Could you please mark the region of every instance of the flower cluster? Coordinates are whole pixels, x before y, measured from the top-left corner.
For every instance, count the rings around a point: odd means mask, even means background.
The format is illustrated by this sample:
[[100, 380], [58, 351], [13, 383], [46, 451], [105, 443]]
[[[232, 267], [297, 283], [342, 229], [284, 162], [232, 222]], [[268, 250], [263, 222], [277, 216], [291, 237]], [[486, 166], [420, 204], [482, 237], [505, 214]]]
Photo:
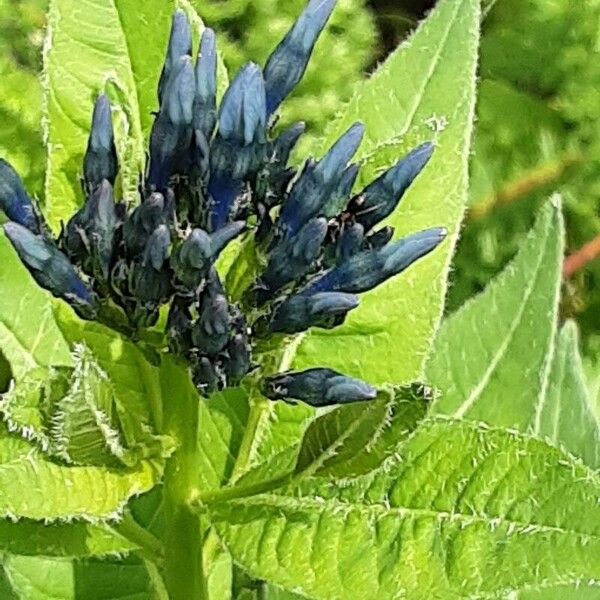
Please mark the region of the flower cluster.
[[[113, 197], [119, 169], [109, 99], [102, 94], [95, 103], [81, 181], [86, 201], [55, 239], [14, 171], [6, 162], [0, 161], [0, 206], [10, 220], [3, 229], [38, 284], [70, 303], [82, 318], [95, 319], [135, 336], [140, 330], [157, 324], [162, 307], [168, 314], [165, 331], [171, 351], [187, 359], [198, 390], [205, 394], [239, 383], [252, 369], [252, 351], [258, 340], [274, 335], [299, 333], [313, 327], [332, 328], [341, 324], [359, 302], [357, 295], [376, 287], [434, 249], [446, 235], [442, 228], [430, 229], [394, 242], [392, 227], [376, 228], [393, 210], [432, 154], [432, 144], [421, 145], [357, 194], [352, 194], [359, 168], [351, 162], [361, 142], [365, 128], [358, 123], [349, 128], [321, 160], [308, 159], [299, 172], [288, 166], [289, 156], [304, 130], [302, 122], [276, 135], [276, 111], [302, 77], [314, 45], [334, 7], [336, 0], [312, 0], [262, 69], [251, 62], [241, 69], [217, 106], [217, 59], [215, 35], [209, 28], [203, 31], [196, 61], [192, 60], [192, 31], [184, 11], [175, 12], [166, 57], [158, 85], [159, 108], [151, 131], [146, 171], [141, 178], [139, 204], [131, 208]], [[374, 398], [375, 392], [369, 385], [327, 369], [313, 369], [299, 373], [285, 373], [268, 378], [262, 387], [269, 398], [289, 398], [320, 405]], [[237, 303], [230, 300], [214, 265], [220, 254], [239, 235], [250, 239], [263, 267]]]

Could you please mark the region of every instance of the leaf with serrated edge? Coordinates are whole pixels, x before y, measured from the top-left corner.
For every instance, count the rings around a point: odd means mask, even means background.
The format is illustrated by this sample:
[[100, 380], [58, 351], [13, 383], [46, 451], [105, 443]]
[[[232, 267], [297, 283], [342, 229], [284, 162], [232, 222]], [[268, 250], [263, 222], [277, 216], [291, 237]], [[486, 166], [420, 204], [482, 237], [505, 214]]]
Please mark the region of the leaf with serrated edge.
[[444, 323], [435, 344], [426, 372], [426, 380], [441, 391], [439, 398], [433, 407], [434, 412], [484, 421], [493, 425], [515, 427], [548, 439], [581, 457], [592, 467], [599, 467], [600, 444], [598, 420], [594, 414], [588, 392], [585, 386], [573, 325], [567, 325], [555, 340], [563, 251], [563, 225], [558, 198], [554, 198], [543, 209], [517, 257], [488, 287], [483, 293], [467, 303]]
[[325, 476], [337, 479], [356, 476], [374, 470], [382, 464], [385, 459], [395, 452], [398, 445], [414, 430], [425, 415], [431, 396], [431, 390], [416, 384], [409, 387], [393, 388], [380, 391], [377, 399], [368, 403], [359, 403], [339, 407], [320, 416], [311, 423], [304, 437], [297, 462], [296, 471], [303, 476], [312, 475]]
[[[426, 598], [481, 598], [504, 597], [526, 586], [566, 584], [600, 578], [600, 478], [577, 460], [535, 438], [505, 430], [487, 428], [477, 423], [452, 421], [440, 418], [427, 421], [399, 448], [399, 457], [391, 457], [379, 470], [338, 486], [320, 478], [307, 479], [278, 490], [208, 505], [207, 510], [234, 559], [252, 575], [321, 600], [370, 600], [398, 597], [414, 600]], [[569, 501], [564, 503], [564, 490], [568, 490]]]
[[123, 555], [139, 549], [139, 546], [128, 540], [107, 525], [96, 525], [84, 523], [61, 523], [47, 524], [26, 519], [22, 519], [16, 522], [0, 520], [0, 551], [18, 555], [29, 556], [41, 555], [47, 556], [80, 558], [90, 556], [102, 557], [107, 556]]
[[475, 94], [475, 78], [479, 29], [479, 0], [442, 0], [413, 36], [389, 58], [370, 80], [359, 85], [355, 95], [331, 128], [323, 143], [324, 149], [355, 121], [362, 121], [366, 128], [365, 139], [357, 155], [364, 163], [361, 172], [361, 185], [371, 180], [421, 142], [432, 139], [437, 145], [432, 159], [386, 224], [396, 227], [396, 238], [426, 228], [444, 225], [449, 231], [449, 239], [429, 257], [423, 259], [405, 273], [361, 297], [361, 306], [350, 314], [344, 325], [331, 331], [313, 329], [300, 344], [295, 361], [296, 368], [327, 366], [374, 383], [409, 383], [420, 378], [423, 363], [442, 313], [449, 265], [467, 195], [467, 171]]
[[0, 517], [21, 517], [39, 520], [56, 520], [85, 519], [91, 522], [116, 517], [130, 498], [151, 489], [160, 479], [162, 472], [160, 464], [147, 460], [141, 461], [135, 468], [116, 470], [90, 466], [81, 467], [65, 466], [50, 461], [38, 450], [25, 441], [2, 430], [0, 434]]

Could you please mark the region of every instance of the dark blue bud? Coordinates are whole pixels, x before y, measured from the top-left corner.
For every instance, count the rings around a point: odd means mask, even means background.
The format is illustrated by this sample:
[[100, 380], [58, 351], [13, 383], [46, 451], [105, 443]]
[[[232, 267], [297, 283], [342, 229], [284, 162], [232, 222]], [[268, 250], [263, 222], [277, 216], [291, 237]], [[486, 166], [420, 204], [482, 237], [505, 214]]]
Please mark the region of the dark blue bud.
[[326, 236], [328, 227], [327, 220], [323, 218], [317, 218], [310, 221], [302, 227], [298, 234], [285, 240], [272, 251], [266, 268], [261, 277], [260, 282], [262, 288], [267, 288], [263, 291], [267, 297], [289, 283], [302, 277], [307, 273], [321, 252], [321, 247]]
[[370, 185], [350, 203], [348, 210], [355, 215], [356, 221], [362, 224], [367, 231], [393, 212], [408, 188], [426, 165], [432, 154], [435, 147], [430, 143], [425, 143], [414, 150]]
[[330, 196], [323, 209], [323, 215], [332, 218], [340, 214], [346, 206], [359, 173], [359, 166], [354, 163], [344, 170], [336, 188]]
[[183, 284], [190, 289], [195, 289], [202, 281], [212, 264], [229, 242], [242, 232], [245, 227], [245, 222], [239, 221], [227, 225], [211, 235], [199, 228], [195, 228], [175, 252], [173, 258], [173, 264], [176, 275]]
[[191, 349], [192, 344], [191, 339], [192, 321], [189, 309], [186, 302], [178, 298], [171, 303], [167, 323], [167, 331], [170, 349], [177, 354], [184, 355]]
[[148, 239], [141, 264], [134, 264], [133, 270], [132, 291], [136, 298], [146, 305], [157, 305], [166, 300], [171, 292], [171, 274], [168, 261], [171, 241], [168, 226], [160, 225]]
[[[105, 179], [91, 196], [82, 210], [79, 222], [76, 226], [80, 236], [84, 232], [83, 242], [88, 246], [91, 262], [90, 272], [96, 276], [102, 277], [106, 281], [108, 277], [113, 255], [115, 234], [118, 224], [116, 209], [113, 198], [113, 186]], [[71, 221], [67, 227], [67, 233], [70, 232]], [[71, 237], [68, 233], [67, 238]]]
[[273, 144], [273, 160], [282, 164], [286, 164], [288, 161], [291, 153], [306, 129], [306, 126], [304, 122], [298, 122], [287, 129], [277, 138]]
[[358, 298], [354, 295], [337, 292], [326, 292], [324, 293], [317, 293], [311, 296], [298, 295], [290, 297], [277, 308], [269, 325], [269, 330], [274, 333], [283, 333], [292, 334], [302, 332], [314, 326], [325, 328], [330, 328], [339, 324], [348, 312], [358, 306]]
[[354, 223], [343, 227], [336, 244], [336, 262], [340, 264], [346, 261], [354, 255], [361, 251], [364, 240], [364, 228], [358, 223]]
[[214, 32], [210, 29], [205, 29], [202, 35], [200, 47], [195, 69], [196, 91], [193, 112], [193, 129], [201, 131], [206, 138], [211, 138], [217, 120], [216, 103], [217, 81], [217, 63], [216, 40]]
[[177, 10], [173, 15], [170, 34], [165, 62], [160, 77], [158, 91], [159, 103], [162, 103], [162, 98], [168, 81], [180, 58], [186, 55], [191, 55], [192, 51], [192, 36], [189, 22], [185, 13], [181, 10]]
[[229, 385], [237, 385], [251, 369], [251, 353], [247, 338], [244, 334], [238, 333], [232, 338], [227, 347], [227, 358], [224, 365], [225, 371]]
[[191, 59], [188, 55], [180, 58], [166, 84], [159, 113], [153, 125], [150, 141], [150, 162], [148, 174], [148, 184], [151, 190], [164, 191], [171, 176], [179, 170], [184, 168], [192, 137], [192, 121], [195, 92], [195, 78]]
[[319, 163], [316, 170], [321, 177], [324, 183], [328, 183], [334, 180], [338, 181], [341, 173], [345, 168], [347, 164], [356, 153], [362, 141], [365, 130], [363, 123], [354, 123], [339, 139]]
[[0, 207], [9, 219], [27, 228], [34, 233], [39, 233], [40, 229], [39, 221], [33, 204], [27, 193], [19, 176], [9, 163], [0, 158]]
[[152, 234], [148, 240], [145, 250], [143, 262], [144, 266], [150, 266], [157, 271], [161, 270], [169, 258], [171, 241], [169, 229], [166, 225], [160, 225]]
[[372, 233], [365, 238], [365, 243], [366, 249], [378, 249], [383, 247], [389, 243], [393, 237], [394, 231], [394, 227], [387, 226], [377, 231]]
[[333, 370], [324, 368], [317, 368], [299, 372], [290, 372], [268, 378], [264, 383], [263, 392], [269, 399], [298, 400], [315, 407], [320, 407], [361, 401], [372, 400], [377, 396], [377, 390], [360, 380], [345, 376]]
[[348, 162], [356, 152], [364, 134], [364, 125], [357, 123], [350, 128], [334, 145], [322, 160], [317, 163], [311, 162], [307, 163], [301, 175], [293, 186], [287, 199], [282, 208], [277, 227], [287, 235], [293, 235], [310, 218], [323, 214], [331, 197], [335, 195], [342, 182], [347, 182], [354, 171], [346, 172], [346, 166]]
[[102, 94], [97, 99], [94, 106], [91, 129], [84, 160], [84, 180], [87, 190], [92, 191], [105, 180], [114, 185], [118, 172], [118, 162], [115, 144], [110, 103], [106, 95]]
[[16, 222], [10, 222], [4, 225], [4, 230], [20, 258], [40, 286], [49, 291], [55, 296], [63, 299], [70, 303], [83, 318], [93, 318], [95, 312], [94, 307], [95, 301], [93, 293], [90, 289], [77, 274], [69, 259], [52, 242], [40, 235], [36, 235], [26, 228]]
[[133, 211], [123, 225], [123, 237], [129, 258], [133, 258], [141, 254], [144, 250], [149, 238], [152, 234], [159, 226], [167, 223], [168, 219], [168, 209], [166, 205], [165, 198], [161, 193], [156, 192], [147, 197], [143, 203]]
[[241, 70], [226, 91], [220, 106], [219, 117], [219, 134], [224, 140], [233, 141], [240, 146], [247, 146], [255, 142], [265, 142], [266, 115], [265, 96], [265, 85], [260, 68], [255, 63], [248, 63]]
[[445, 238], [447, 233], [444, 228], [434, 228], [414, 234], [382, 248], [375, 250], [367, 250], [356, 254], [345, 262], [327, 272], [310, 283], [302, 293], [306, 295], [311, 295], [317, 292], [338, 291], [352, 293], [359, 293], [367, 291], [377, 286], [393, 276], [403, 271], [418, 259], [432, 251]]
[[193, 368], [193, 377], [195, 385], [205, 394], [209, 394], [218, 390], [222, 383], [222, 381], [217, 369], [208, 357], [200, 357], [197, 363]]
[[193, 325], [192, 338], [194, 344], [200, 353], [212, 356], [216, 355], [224, 349], [229, 339], [231, 319], [229, 312], [229, 305], [225, 296], [221, 294], [211, 295], [203, 299], [198, 321]]
[[238, 74], [227, 90], [220, 105], [218, 125], [218, 134], [211, 147], [210, 165], [211, 171], [208, 187], [211, 205], [210, 227], [213, 232], [226, 224], [230, 218], [235, 201], [242, 191], [244, 180], [261, 165], [264, 153], [263, 147], [266, 143], [266, 116], [264, 83], [260, 69], [254, 63], [248, 63]]
[[265, 67], [265, 77], [267, 92], [267, 102], [268, 114], [271, 115], [299, 82], [305, 71], [313, 49], [319, 35], [323, 29], [333, 10], [336, 0], [311, 0], [291, 29], [269, 58]]

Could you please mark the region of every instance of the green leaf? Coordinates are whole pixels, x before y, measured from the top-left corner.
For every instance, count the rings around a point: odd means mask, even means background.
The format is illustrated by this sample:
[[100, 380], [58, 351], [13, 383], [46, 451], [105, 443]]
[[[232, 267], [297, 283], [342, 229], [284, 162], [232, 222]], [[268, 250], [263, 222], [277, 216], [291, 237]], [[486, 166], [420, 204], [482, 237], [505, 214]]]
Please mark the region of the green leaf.
[[11, 368], [13, 377], [18, 381], [28, 372], [38, 367], [72, 366], [70, 349], [55, 322], [50, 295], [39, 288], [28, 273], [5, 236], [1, 232], [0, 237], [0, 297], [0, 347]]
[[106, 525], [95, 525], [83, 523], [61, 523], [49, 524], [25, 519], [13, 522], [0, 520], [0, 551], [12, 554], [27, 556], [43, 555], [44, 556], [81, 558], [91, 556], [99, 557], [119, 554], [123, 555], [139, 549], [138, 545], [130, 541]]
[[128, 446], [133, 446], [141, 441], [145, 441], [150, 444], [155, 432], [160, 432], [162, 428], [162, 399], [157, 355], [150, 350], [144, 353], [145, 348], [143, 344], [136, 345], [115, 332], [100, 324], [81, 320], [63, 303], [56, 303], [55, 307], [57, 322], [64, 336], [72, 346], [82, 344], [92, 352], [94, 359], [109, 378], [114, 388], [116, 407], [125, 440]]
[[562, 445], [593, 468], [600, 468], [600, 416], [596, 414], [590, 392], [586, 386], [582, 363], [578, 345], [578, 332], [576, 324], [572, 321], [568, 321], [559, 333], [548, 383], [548, 387], [539, 416], [539, 426], [535, 432], [548, 438], [558, 445]]
[[[150, 128], [157, 105], [157, 85], [164, 59], [171, 15], [175, 8], [173, 0], [148, 0], [140, 3], [135, 0], [91, 0], [83, 4], [75, 0], [50, 0], [44, 58], [45, 119], [48, 153], [46, 180], [46, 214], [52, 227], [57, 228], [61, 219], [68, 220], [80, 202], [79, 177], [90, 125], [94, 97], [105, 88], [111, 94], [121, 167], [121, 186], [124, 198], [129, 201], [136, 196], [139, 174], [144, 169], [145, 155], [144, 139]], [[226, 82], [224, 68], [220, 65], [221, 89]], [[180, 2], [188, 12], [193, 12], [188, 2]], [[195, 16], [194, 23], [199, 28], [202, 22]]]
[[438, 250], [405, 273], [363, 297], [359, 308], [351, 313], [345, 324], [331, 332], [315, 330], [306, 336], [299, 348], [295, 363], [298, 368], [319, 365], [331, 367], [376, 383], [409, 383], [420, 377], [423, 363], [442, 312], [449, 264], [466, 200], [467, 186], [467, 171], [474, 105], [479, 21], [479, 0], [442, 0], [409, 41], [396, 51], [368, 81], [358, 86], [354, 97], [331, 128], [323, 143], [323, 148], [328, 147], [352, 122], [361, 121], [366, 125], [366, 137], [357, 157], [364, 162], [361, 172], [361, 184], [366, 183], [420, 142], [434, 140], [437, 147], [430, 163], [409, 191], [398, 209], [386, 222], [396, 228], [396, 238], [432, 226], [446, 226], [450, 232], [449, 239]]
[[79, 518], [94, 521], [117, 516], [128, 499], [152, 488], [162, 476], [160, 464], [149, 461], [141, 461], [135, 468], [115, 470], [90, 466], [80, 467], [65, 466], [51, 461], [38, 450], [20, 438], [0, 432], [0, 517], [21, 517], [39, 520], [43, 519], [52, 520]]
[[412, 386], [380, 391], [378, 399], [368, 403], [358, 403], [337, 408], [315, 419], [310, 425], [304, 437], [297, 462], [296, 472], [303, 476], [314, 475], [339, 478], [356, 476], [376, 469], [395, 451], [397, 446], [414, 430], [425, 415], [431, 396], [431, 391], [417, 384]]
[[17, 599], [26, 600], [169, 600], [155, 566], [148, 562], [143, 562], [138, 559], [128, 559], [124, 561], [110, 560], [90, 560], [73, 562], [65, 560], [32, 557], [8, 556], [3, 560], [3, 567]]
[[[281, 489], [209, 505], [207, 510], [233, 557], [250, 575], [319, 599], [362, 600], [401, 597], [408, 600], [432, 598], [498, 598], [530, 586], [574, 583], [600, 577], [600, 479], [589, 468], [542, 441], [510, 431], [488, 428], [476, 423], [433, 419], [419, 428], [377, 472], [351, 480], [341, 487], [320, 478], [308, 479]], [[564, 490], [568, 490], [568, 502], [564, 502]]]
[[583, 379], [575, 332], [572, 325], [568, 325], [555, 340], [563, 251], [563, 226], [559, 203], [553, 200], [544, 207], [517, 257], [488, 287], [483, 293], [469, 302], [443, 324], [426, 371], [426, 380], [440, 391], [440, 397], [433, 407], [434, 412], [484, 421], [493, 425], [512, 427], [550, 439], [582, 458], [592, 467], [599, 466], [600, 443], [598, 424]]

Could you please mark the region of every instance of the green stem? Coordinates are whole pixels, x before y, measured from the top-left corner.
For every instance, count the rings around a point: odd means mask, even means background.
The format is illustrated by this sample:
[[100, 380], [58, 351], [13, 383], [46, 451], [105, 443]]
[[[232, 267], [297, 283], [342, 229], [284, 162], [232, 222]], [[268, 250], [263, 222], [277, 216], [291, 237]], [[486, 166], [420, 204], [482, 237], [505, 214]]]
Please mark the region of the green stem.
[[164, 432], [177, 440], [178, 447], [166, 465], [164, 480], [165, 526], [164, 542], [165, 560], [164, 577], [170, 600], [201, 600], [206, 597], [205, 583], [202, 571], [202, 529], [200, 520], [190, 505], [190, 500], [198, 495], [197, 476], [199, 468], [197, 436], [199, 399], [189, 381], [182, 381], [182, 370], [177, 368], [171, 359], [166, 359], [163, 371], [164, 375], [162, 384], [164, 403]]
[[163, 559], [163, 551], [162, 546], [159, 540], [140, 525], [138, 524], [129, 512], [125, 512], [122, 520], [111, 527], [116, 533], [139, 547], [139, 554], [156, 565], [161, 567]]

